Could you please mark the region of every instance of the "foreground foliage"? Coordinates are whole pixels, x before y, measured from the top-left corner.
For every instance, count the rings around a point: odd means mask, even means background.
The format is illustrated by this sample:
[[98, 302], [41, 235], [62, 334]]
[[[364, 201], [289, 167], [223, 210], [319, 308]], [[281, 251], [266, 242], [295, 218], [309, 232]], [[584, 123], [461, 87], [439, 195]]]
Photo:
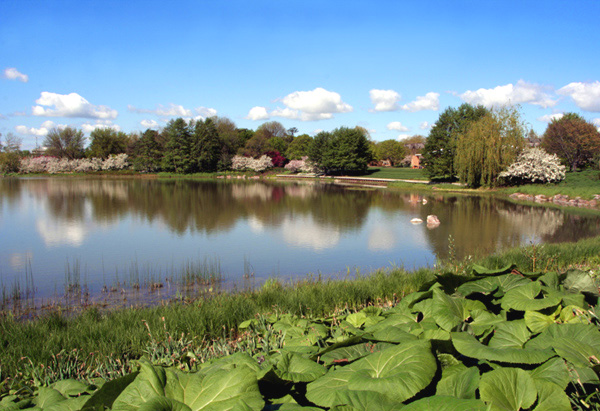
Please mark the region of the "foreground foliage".
[[597, 280], [586, 271], [572, 270], [562, 273], [520, 272], [512, 265], [494, 271], [475, 265], [469, 275], [443, 274], [417, 292], [407, 295], [396, 304], [384, 307], [369, 306], [360, 311], [313, 318], [277, 313], [248, 320], [239, 325], [241, 330], [262, 337], [265, 350], [250, 350], [199, 364], [193, 351], [182, 357], [176, 367], [163, 367], [142, 359], [136, 372], [108, 382], [99, 380], [91, 385], [72, 380], [64, 380], [38, 389], [33, 396], [8, 395], [1, 400], [0, 409], [44, 409], [183, 410], [287, 410], [303, 409], [362, 410], [484, 410], [539, 410], [598, 409], [600, 402], [598, 374], [600, 370], [600, 340]]

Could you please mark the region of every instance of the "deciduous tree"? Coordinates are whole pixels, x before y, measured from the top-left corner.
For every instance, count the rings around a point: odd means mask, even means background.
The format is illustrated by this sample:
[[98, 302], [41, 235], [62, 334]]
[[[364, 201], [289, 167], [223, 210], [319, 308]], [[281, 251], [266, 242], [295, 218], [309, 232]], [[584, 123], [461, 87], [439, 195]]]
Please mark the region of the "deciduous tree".
[[111, 154], [118, 154], [125, 153], [128, 145], [128, 137], [126, 133], [106, 127], [94, 129], [90, 134], [91, 141], [89, 149], [89, 156], [92, 157], [107, 159]]
[[567, 113], [559, 119], [554, 119], [548, 126], [542, 138], [542, 147], [550, 153], [556, 154], [574, 171], [589, 164], [595, 156], [600, 150], [600, 133], [593, 124], [586, 120], [576, 113]]
[[47, 149], [48, 154], [58, 157], [65, 157], [69, 159], [74, 159], [83, 157], [84, 151], [84, 135], [82, 131], [71, 127], [66, 127], [61, 129], [57, 128], [53, 128], [46, 137], [43, 144]]
[[495, 109], [470, 124], [465, 132], [459, 134], [457, 143], [455, 167], [461, 181], [471, 187], [488, 186], [496, 185], [499, 174], [511, 164], [512, 164], [525, 145], [526, 128], [517, 108], [511, 107], [504, 107], [500, 109]]
[[406, 150], [404, 144], [396, 140], [391, 139], [377, 143], [375, 147], [375, 153], [378, 160], [386, 160], [390, 161], [391, 165], [397, 165], [403, 160], [406, 155]]

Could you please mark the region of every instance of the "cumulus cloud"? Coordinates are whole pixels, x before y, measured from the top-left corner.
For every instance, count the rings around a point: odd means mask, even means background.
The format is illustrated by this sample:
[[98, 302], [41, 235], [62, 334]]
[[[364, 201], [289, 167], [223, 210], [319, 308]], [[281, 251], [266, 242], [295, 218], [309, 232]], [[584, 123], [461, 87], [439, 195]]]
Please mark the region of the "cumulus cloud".
[[269, 115], [267, 111], [266, 107], [258, 106], [254, 106], [256, 107], [251, 108], [246, 118], [247, 119], [255, 121], [260, 120], [264, 120], [269, 118]]
[[72, 93], [64, 95], [48, 92], [42, 92], [40, 98], [35, 102], [40, 105], [32, 107], [32, 114], [36, 116], [57, 117], [76, 117], [98, 119], [113, 119], [117, 117], [118, 113], [117, 111], [107, 106], [97, 106], [90, 103], [84, 98], [76, 93]]
[[332, 114], [350, 112], [353, 110], [352, 106], [342, 101], [341, 97], [338, 93], [326, 90], [322, 88], [316, 88], [311, 91], [297, 91], [287, 95], [280, 101], [290, 110], [282, 109], [278, 109], [273, 112], [282, 113], [290, 118], [298, 119], [304, 121], [310, 121], [334, 118]]
[[427, 130], [431, 129], [433, 125], [427, 122], [428, 121], [424, 121], [420, 124], [419, 128], [422, 130]]
[[563, 87], [557, 91], [558, 94], [571, 97], [577, 106], [583, 110], [594, 112], [600, 112], [600, 81], [596, 81], [591, 83], [573, 82]]
[[46, 136], [51, 129], [55, 128], [63, 128], [67, 125], [57, 125], [52, 121], [48, 120], [48, 121], [43, 122], [39, 128], [29, 127], [23, 125], [19, 125], [15, 127], [16, 131], [21, 134], [37, 136]]
[[397, 121], [393, 121], [395, 122], [391, 122], [387, 125], [387, 129], [390, 130], [395, 130], [403, 132], [409, 131], [409, 128], [401, 124], [401, 122]]
[[159, 124], [157, 121], [153, 120], [149, 120], [145, 119], [146, 120], [142, 120], [140, 123], [143, 127], [150, 128], [156, 128], [160, 125]]
[[553, 114], [547, 114], [537, 118], [538, 121], [549, 123], [552, 121], [556, 119], [557, 120], [563, 117], [564, 114], [562, 113], [555, 113]]
[[397, 140], [400, 141], [407, 139], [413, 136], [409, 134], [400, 134], [399, 136], [398, 134]]
[[128, 105], [128, 109], [130, 112], [146, 114], [152, 114], [163, 117], [180, 117], [192, 119], [203, 119], [217, 115], [217, 110], [213, 108], [202, 107], [198, 107], [193, 110], [184, 107], [184, 106], [171, 103], [166, 106], [160, 104], [154, 109], [147, 109], [137, 108], [132, 105]]
[[111, 128], [115, 130], [116, 131], [120, 131], [121, 127], [112, 123], [111, 121], [107, 120], [104, 121], [100, 120], [94, 124], [90, 123], [86, 123], [81, 126], [83, 131], [88, 134], [90, 133], [96, 129], [101, 128]]
[[515, 86], [510, 83], [506, 85], [500, 86], [490, 89], [485, 89], [481, 88], [475, 91], [468, 90], [464, 93], [460, 95], [461, 99], [470, 104], [476, 105], [480, 104], [486, 107], [502, 106], [509, 104], [517, 104], [526, 103], [546, 108], [555, 106], [557, 102], [547, 93], [548, 87], [543, 86], [536, 84], [528, 83], [520, 79]]
[[439, 99], [440, 93], [430, 92], [423, 96], [418, 96], [416, 100], [402, 106], [401, 109], [407, 111], [414, 112], [426, 110], [431, 110], [435, 111], [439, 110]]
[[202, 107], [198, 107], [194, 109], [197, 114], [199, 115], [194, 118], [197, 120], [200, 118], [205, 119], [211, 117], [213, 117], [217, 115], [217, 110], [213, 108]]
[[23, 82], [28, 82], [28, 75], [21, 73], [15, 68], [6, 68], [4, 71], [4, 77], [7, 79], [11, 80], [15, 80]]
[[382, 112], [389, 111], [395, 111], [399, 109], [398, 101], [399, 101], [401, 97], [400, 94], [393, 90], [385, 90], [373, 89], [369, 92], [372, 103], [375, 105], [374, 111], [378, 111]]

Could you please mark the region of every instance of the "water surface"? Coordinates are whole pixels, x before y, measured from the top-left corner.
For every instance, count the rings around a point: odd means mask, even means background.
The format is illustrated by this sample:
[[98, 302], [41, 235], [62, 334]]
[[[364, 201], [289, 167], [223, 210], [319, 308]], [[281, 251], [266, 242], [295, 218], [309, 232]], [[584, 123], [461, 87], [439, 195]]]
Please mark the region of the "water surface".
[[[114, 283], [131, 282], [141, 275], [160, 282], [187, 264], [206, 263], [213, 268], [218, 267], [226, 283], [241, 284], [246, 274], [261, 279], [278, 277], [286, 280], [305, 277], [308, 273], [336, 276], [358, 268], [363, 272], [394, 264], [412, 268], [434, 265], [438, 259], [448, 257], [450, 235], [454, 241], [454, 251], [458, 257], [534, 242], [571, 241], [600, 234], [600, 219], [595, 214], [520, 205], [490, 197], [440, 195], [397, 192], [382, 188], [368, 189], [310, 182], [289, 183], [267, 182], [130, 179], [70, 178], [47, 178], [0, 179], [0, 280], [5, 289], [18, 282], [34, 281], [37, 296], [51, 296], [61, 292], [74, 276], [94, 294]], [[442, 224], [436, 228], [411, 224], [413, 217], [425, 220], [428, 214], [437, 214]]]

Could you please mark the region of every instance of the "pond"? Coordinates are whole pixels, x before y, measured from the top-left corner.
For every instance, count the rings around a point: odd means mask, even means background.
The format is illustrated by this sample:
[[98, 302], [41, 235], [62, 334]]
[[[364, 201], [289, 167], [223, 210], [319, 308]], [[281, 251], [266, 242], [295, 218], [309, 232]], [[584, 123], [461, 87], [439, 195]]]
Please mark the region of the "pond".
[[[593, 213], [521, 205], [490, 197], [424, 194], [376, 188], [347, 187], [317, 182], [286, 182], [121, 178], [0, 178], [0, 284], [4, 301], [31, 293], [44, 300], [77, 290], [77, 296], [120, 295], [130, 288], [153, 290], [161, 298], [182, 291], [173, 284], [184, 282], [205, 287], [244, 287], [249, 281], [258, 284], [271, 276], [285, 280], [305, 278], [309, 274], [326, 277], [351, 275], [393, 265], [415, 268], [434, 265], [451, 251], [459, 258], [529, 243], [571, 241], [600, 234], [600, 218]], [[429, 214], [436, 214], [442, 223], [437, 227], [410, 223], [413, 218], [426, 219]]]

